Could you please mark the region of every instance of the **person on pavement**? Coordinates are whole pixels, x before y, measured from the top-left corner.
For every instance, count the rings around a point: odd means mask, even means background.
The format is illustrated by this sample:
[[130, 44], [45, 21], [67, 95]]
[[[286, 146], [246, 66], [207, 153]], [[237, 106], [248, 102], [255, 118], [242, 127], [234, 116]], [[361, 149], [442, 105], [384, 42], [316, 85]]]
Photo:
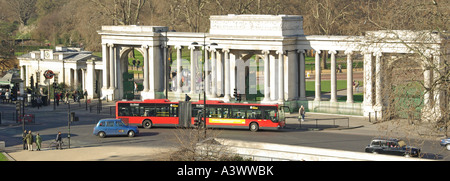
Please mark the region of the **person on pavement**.
[[40, 151], [41, 149], [40, 150], [41, 147], [42, 139], [39, 134], [38, 132], [36, 135], [36, 139], [35, 140], [37, 148], [36, 151]]
[[57, 143], [56, 148], [57, 150], [59, 148], [61, 151], [62, 147], [62, 139], [61, 132], [58, 132], [58, 133], [55, 140], [56, 140]]
[[33, 136], [31, 130], [29, 130], [28, 134], [26, 136], [26, 140], [28, 148], [29, 151], [33, 151], [33, 146], [32, 148], [33, 140]]

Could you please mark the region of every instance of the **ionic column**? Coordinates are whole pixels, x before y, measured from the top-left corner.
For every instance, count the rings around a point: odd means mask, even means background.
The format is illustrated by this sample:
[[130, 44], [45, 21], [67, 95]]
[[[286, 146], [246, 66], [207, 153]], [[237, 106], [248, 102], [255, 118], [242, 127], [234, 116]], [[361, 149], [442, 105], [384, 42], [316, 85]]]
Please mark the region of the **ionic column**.
[[204, 80], [203, 84], [204, 82], [204, 87], [206, 95], [210, 95], [211, 94], [210, 87], [210, 78], [208, 72], [210, 71], [209, 68], [209, 61], [210, 63], [209, 59], [208, 52], [209, 51], [207, 47], [205, 47], [205, 54], [204, 61], [205, 59], [204, 66]]
[[182, 46], [178, 45], [175, 46], [175, 47], [177, 51], [177, 70], [176, 83], [177, 93], [182, 93], [182, 89], [181, 85], [182, 75]]
[[195, 51], [195, 46], [189, 46], [190, 52], [191, 69], [191, 89], [190, 93], [193, 94], [195, 93], [196, 83], [195, 85], [196, 71], [197, 73], [196, 67], [197, 63], [195, 62], [197, 62], [194, 55]]
[[[433, 106], [435, 114], [437, 117], [434, 119], [436, 120], [440, 119], [443, 113], [441, 110], [442, 105], [443, 107], [444, 100], [444, 98], [443, 100], [445, 94], [442, 90], [442, 85], [445, 85], [442, 83], [437, 83], [434, 89], [433, 94], [434, 100], [434, 104]], [[440, 82], [439, 79], [441, 79], [442, 74], [444, 74], [444, 68], [443, 63], [445, 62], [441, 60], [441, 53], [439, 52], [432, 52], [433, 59], [433, 63], [435, 67], [433, 70], [433, 75], [432, 82]]]
[[328, 51], [331, 56], [331, 90], [331, 95], [330, 102], [337, 102], [337, 85], [336, 64], [336, 60], [335, 56], [337, 52], [338, 51], [332, 50]]
[[109, 87], [110, 72], [109, 67], [108, 52], [108, 48], [106, 43], [102, 43], [102, 55], [103, 69], [102, 73], [103, 75], [103, 85], [102, 89], [108, 89]]
[[[222, 51], [221, 50], [217, 50], [216, 53], [216, 68], [217, 72], [216, 76], [217, 82], [217, 86], [218, 92], [216, 92], [216, 94], [221, 96], [224, 92], [224, 65], [223, 56], [224, 56]], [[219, 89], [220, 87], [220, 91]]]
[[225, 101], [229, 101], [231, 99], [230, 92], [230, 61], [229, 56], [230, 50], [228, 49], [223, 49], [224, 56], [225, 68], [225, 73], [224, 77], [225, 85], [225, 90], [224, 99]]
[[277, 75], [278, 75], [277, 72], [278, 70], [276, 69], [277, 65], [276, 57], [272, 54], [269, 54], [269, 65], [270, 71], [269, 69], [270, 75], [269, 73], [270, 79], [270, 98], [272, 101], [276, 101], [278, 96], [278, 89], [277, 89], [279, 82], [278, 84]]
[[299, 67], [300, 73], [299, 81], [300, 87], [299, 89], [300, 93], [300, 100], [306, 100], [306, 92], [305, 69], [305, 50], [298, 50], [298, 51], [300, 58], [300, 63]]
[[81, 88], [84, 93], [85, 88], [86, 89], [85, 83], [85, 79], [86, 75], [85, 77], [86, 71], [85, 69], [81, 69]]
[[320, 58], [320, 50], [315, 50], [316, 54], [315, 52], [315, 97], [314, 101], [320, 101], [321, 99], [321, 75]]
[[268, 50], [263, 50], [262, 52], [264, 55], [264, 100], [262, 101], [270, 101], [270, 86], [269, 88], [270, 82], [270, 74], [269, 59], [269, 55], [270, 51]]
[[292, 50], [287, 52], [287, 61], [285, 58], [285, 70], [287, 73], [285, 72], [285, 89], [287, 89], [287, 97], [285, 97], [285, 100], [291, 101], [298, 100], [299, 96], [299, 71], [300, 73], [299, 66], [299, 54], [297, 50]]
[[353, 65], [352, 57], [351, 57], [353, 52], [350, 50], [348, 50], [344, 52], [347, 56], [347, 101], [345, 102], [349, 103], [353, 103], [354, 102], [353, 97], [353, 68], [352, 63]]
[[278, 102], [284, 102], [284, 53], [281, 49], [280, 51], [277, 51], [279, 64], [278, 69], [278, 83], [279, 81], [278, 90]]
[[115, 61], [114, 63], [115, 57], [114, 48], [114, 44], [108, 44], [109, 48], [109, 72], [110, 70], [109, 77], [108, 75], [110, 81], [109, 85], [109, 89], [115, 89]]
[[26, 66], [20, 66], [20, 77], [23, 81], [24, 79], [24, 82], [25, 86], [29, 86], [27, 85], [29, 84], [27, 80], [28, 80], [28, 79], [25, 74], [25, 70], [26, 72], [25, 67]]
[[144, 77], [144, 81], [143, 83], [144, 89], [143, 87], [143, 92], [148, 92], [150, 87], [149, 86], [149, 59], [148, 50], [149, 46], [147, 45], [143, 45], [142, 48], [144, 53], [143, 58]]
[[211, 79], [212, 89], [210, 93], [210, 97], [215, 98], [216, 98], [217, 90], [217, 73], [216, 62], [217, 64], [216, 56], [216, 52], [215, 48], [211, 48]]
[[372, 85], [373, 81], [372, 77], [373, 73], [372, 67], [373, 67], [372, 53], [368, 52], [363, 52], [364, 58], [364, 105], [368, 107], [372, 107], [373, 105], [373, 96], [372, 98], [373, 92], [373, 87]]
[[382, 74], [383, 76], [382, 69], [382, 58], [381, 60], [382, 53], [380, 52], [375, 52], [374, 55], [375, 57], [376, 55], [375, 71], [376, 78], [375, 83], [375, 88], [376, 94], [375, 101], [376, 99], [375, 105], [377, 106], [381, 106], [383, 105], [382, 100]]
[[75, 67], [74, 72], [74, 81], [73, 85], [76, 90], [77, 90], [78, 86], [78, 81], [79, 83], [78, 76], [78, 71]]

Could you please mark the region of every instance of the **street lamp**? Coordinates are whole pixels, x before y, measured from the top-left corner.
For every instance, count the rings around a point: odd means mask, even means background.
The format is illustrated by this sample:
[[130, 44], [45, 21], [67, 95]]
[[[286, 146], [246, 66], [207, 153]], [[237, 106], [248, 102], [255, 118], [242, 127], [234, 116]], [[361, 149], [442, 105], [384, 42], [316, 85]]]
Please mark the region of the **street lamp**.
[[[206, 59], [209, 57], [205, 57], [204, 65], [204, 69], [203, 69], [205, 72], [203, 77], [202, 75], [203, 87], [203, 94], [204, 98], [203, 109], [203, 116], [204, 134], [206, 140], [206, 96], [205, 83], [206, 85], [205, 79], [207, 72], [205, 71], [206, 69]], [[199, 44], [200, 43], [196, 42], [191, 43], [192, 46], [203, 46], [203, 49], [206, 53], [206, 46], [218, 46], [218, 44], [216, 43], [206, 44], [206, 33], [204, 36], [204, 40], [203, 44], [199, 45]], [[193, 74], [193, 72], [191, 72], [191, 77]], [[193, 89], [192, 87], [191, 89]]]

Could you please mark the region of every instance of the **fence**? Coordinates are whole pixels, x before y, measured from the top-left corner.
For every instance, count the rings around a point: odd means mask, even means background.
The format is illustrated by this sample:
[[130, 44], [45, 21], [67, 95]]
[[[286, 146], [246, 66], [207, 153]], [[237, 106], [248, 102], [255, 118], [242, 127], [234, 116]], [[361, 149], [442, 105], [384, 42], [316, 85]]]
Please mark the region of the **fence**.
[[339, 120], [346, 120], [347, 122], [347, 127], [348, 129], [350, 127], [349, 122], [349, 118], [347, 117], [343, 118], [341, 117], [339, 118], [329, 118], [313, 119], [306, 119], [303, 121], [299, 121], [299, 127], [302, 128], [302, 122], [303, 124], [307, 121], [314, 121], [315, 123], [315, 128], [319, 128], [319, 121], [331, 121], [332, 119], [333, 123], [333, 127], [337, 127], [336, 125], [336, 121]]

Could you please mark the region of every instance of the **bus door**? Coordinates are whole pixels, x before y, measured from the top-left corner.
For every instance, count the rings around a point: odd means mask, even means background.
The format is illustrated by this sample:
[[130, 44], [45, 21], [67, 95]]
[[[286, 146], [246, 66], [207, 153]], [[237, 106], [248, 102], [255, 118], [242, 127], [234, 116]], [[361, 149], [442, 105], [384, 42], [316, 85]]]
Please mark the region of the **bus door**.
[[283, 109], [288, 108], [289, 112], [291, 112], [289, 107], [287, 106], [280, 106], [279, 109], [278, 113], [277, 117], [278, 115], [278, 121], [279, 119], [280, 123], [284, 124], [285, 127], [285, 110]]
[[179, 126], [182, 127], [190, 127], [191, 121], [192, 111], [192, 106], [191, 102], [187, 101], [180, 101], [179, 104], [178, 114], [179, 116]]

